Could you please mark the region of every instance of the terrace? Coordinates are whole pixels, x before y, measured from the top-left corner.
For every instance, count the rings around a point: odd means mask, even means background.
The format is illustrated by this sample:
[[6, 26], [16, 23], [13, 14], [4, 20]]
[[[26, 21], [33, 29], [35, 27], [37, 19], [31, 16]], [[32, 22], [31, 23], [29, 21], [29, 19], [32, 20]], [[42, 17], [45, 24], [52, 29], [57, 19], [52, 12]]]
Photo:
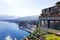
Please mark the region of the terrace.
[[42, 10], [41, 16], [39, 16], [39, 21], [40, 29], [47, 32], [50, 32], [51, 29], [53, 32], [53, 33], [58, 34], [60, 34], [60, 2], [57, 2], [55, 6], [47, 8]]

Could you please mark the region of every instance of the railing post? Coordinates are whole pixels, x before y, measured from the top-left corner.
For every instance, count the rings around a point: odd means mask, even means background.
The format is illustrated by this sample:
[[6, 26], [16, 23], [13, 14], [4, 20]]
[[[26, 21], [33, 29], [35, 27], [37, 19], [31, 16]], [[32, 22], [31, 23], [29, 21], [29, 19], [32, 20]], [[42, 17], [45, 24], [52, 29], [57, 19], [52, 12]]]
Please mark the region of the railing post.
[[25, 36], [24, 35], [25, 40], [27, 40], [29, 39]]

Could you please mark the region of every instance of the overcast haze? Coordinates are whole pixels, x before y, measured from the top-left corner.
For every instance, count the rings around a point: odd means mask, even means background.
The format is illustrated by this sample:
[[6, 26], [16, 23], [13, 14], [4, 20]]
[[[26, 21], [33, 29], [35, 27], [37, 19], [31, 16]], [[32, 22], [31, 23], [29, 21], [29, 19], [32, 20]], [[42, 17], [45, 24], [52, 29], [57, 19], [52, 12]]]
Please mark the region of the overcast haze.
[[55, 5], [56, 2], [60, 0], [0, 0], [0, 15], [4, 15], [17, 16], [23, 16], [21, 17], [25, 16], [38, 15], [40, 15], [42, 9]]

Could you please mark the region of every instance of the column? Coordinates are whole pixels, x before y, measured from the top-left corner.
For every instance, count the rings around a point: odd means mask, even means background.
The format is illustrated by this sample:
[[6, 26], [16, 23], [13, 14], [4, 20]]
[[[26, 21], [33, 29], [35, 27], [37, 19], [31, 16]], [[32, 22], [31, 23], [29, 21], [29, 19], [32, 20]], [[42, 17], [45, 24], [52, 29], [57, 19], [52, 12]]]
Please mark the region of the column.
[[50, 28], [50, 20], [46, 20], [48, 21], [48, 28]]

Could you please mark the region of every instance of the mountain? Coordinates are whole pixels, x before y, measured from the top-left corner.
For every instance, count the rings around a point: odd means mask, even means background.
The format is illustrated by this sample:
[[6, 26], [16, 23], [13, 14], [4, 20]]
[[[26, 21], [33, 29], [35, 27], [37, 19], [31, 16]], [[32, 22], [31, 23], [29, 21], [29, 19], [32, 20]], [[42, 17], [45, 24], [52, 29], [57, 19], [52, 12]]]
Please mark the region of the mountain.
[[3, 17], [1, 14], [0, 19], [0, 21], [5, 21], [18, 23], [22, 21], [31, 21], [38, 20], [38, 15], [34, 16], [30, 16], [22, 17], [17, 17], [17, 18], [13, 16], [7, 16], [3, 15]]
[[0, 15], [0, 20], [12, 20], [23, 21], [34, 20], [38, 20], [38, 15], [34, 16], [30, 16], [22, 17], [17, 17], [17, 18], [13, 16], [12, 16]]
[[22, 17], [16, 18], [15, 20], [21, 21], [25, 21], [34, 20], [38, 20], [38, 15], [34, 16], [32, 16]]
[[11, 20], [17, 18], [13, 16], [2, 15], [0, 15], [0, 20]]

